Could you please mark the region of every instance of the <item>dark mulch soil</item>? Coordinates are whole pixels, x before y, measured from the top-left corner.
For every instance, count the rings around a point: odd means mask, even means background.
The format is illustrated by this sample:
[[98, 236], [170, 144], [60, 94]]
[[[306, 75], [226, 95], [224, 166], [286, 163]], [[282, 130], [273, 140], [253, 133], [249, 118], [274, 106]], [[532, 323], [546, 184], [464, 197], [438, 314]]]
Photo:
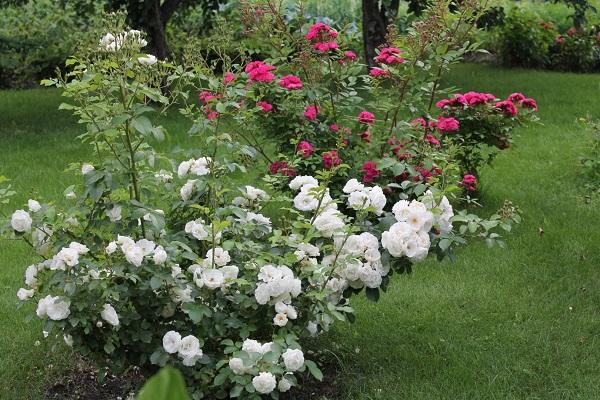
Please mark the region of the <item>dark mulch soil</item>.
[[137, 371], [133, 371], [120, 376], [116, 376], [109, 373], [104, 379], [101, 384], [98, 379], [98, 372], [91, 363], [83, 359], [78, 359], [73, 367], [69, 369], [53, 383], [46, 391], [44, 399], [47, 400], [126, 400], [130, 393], [135, 393], [140, 388], [144, 381], [143, 376]]
[[[133, 371], [123, 375], [116, 376], [109, 373], [100, 384], [98, 378], [98, 372], [90, 362], [82, 358], [78, 358], [73, 367], [67, 370], [51, 384], [45, 393], [44, 400], [126, 400], [131, 395], [137, 393], [145, 381], [144, 376], [138, 371]], [[324, 376], [322, 382], [317, 381], [310, 375], [298, 376], [300, 388], [295, 388], [279, 397], [282, 400], [330, 400], [339, 399], [339, 387], [336, 382], [337, 370], [336, 363], [323, 359], [319, 362]]]

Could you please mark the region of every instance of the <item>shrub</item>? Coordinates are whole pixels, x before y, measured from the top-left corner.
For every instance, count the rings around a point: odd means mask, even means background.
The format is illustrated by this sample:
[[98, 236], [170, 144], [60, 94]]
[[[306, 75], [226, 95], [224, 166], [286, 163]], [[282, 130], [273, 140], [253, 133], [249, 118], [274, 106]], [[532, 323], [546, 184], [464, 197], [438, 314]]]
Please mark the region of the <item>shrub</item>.
[[544, 66], [547, 61], [548, 50], [554, 39], [554, 35], [552, 31], [541, 25], [539, 17], [533, 12], [515, 6], [506, 16], [504, 23], [497, 32], [496, 43], [502, 63], [507, 66], [511, 66], [540, 68]]
[[64, 63], [75, 45], [81, 30], [94, 30], [94, 26], [100, 15], [98, 6], [87, 11], [84, 18], [78, 13], [79, 7], [65, 2], [64, 6], [59, 2], [47, 0], [35, 1], [33, 0], [18, 6], [8, 6], [0, 9], [0, 87], [23, 87], [38, 84], [41, 79], [53, 74], [56, 67], [64, 67]]
[[[305, 373], [322, 380], [320, 369], [302, 350], [307, 337], [324, 332], [336, 321], [354, 320], [351, 297], [362, 294], [376, 301], [395, 273], [410, 272], [412, 264], [424, 260], [432, 251], [442, 258], [469, 238], [482, 238], [491, 245], [502, 243], [497, 232], [520, 220], [518, 210], [508, 203], [488, 220], [454, 209], [447, 198], [459, 184], [430, 185], [425, 179], [417, 189], [386, 196], [383, 187], [349, 178], [346, 171], [362, 168], [374, 174], [374, 167], [340, 159], [344, 132], [339, 133], [336, 146], [322, 153], [322, 165], [306, 165], [313, 173], [295, 176], [301, 158], [312, 149], [292, 138], [294, 161], [281, 161], [261, 185], [248, 171], [259, 149], [253, 136], [248, 137], [264, 113], [305, 109], [307, 95], [315, 102], [327, 95], [350, 97], [340, 102], [318, 102], [333, 116], [369, 129], [380, 120], [370, 112], [338, 114], [361, 101], [353, 85], [357, 82], [371, 83], [370, 78], [354, 78], [333, 67], [335, 58], [351, 61], [349, 55], [334, 49], [338, 34], [323, 24], [315, 24], [302, 39], [311, 41], [318, 70], [327, 74], [329, 85], [320, 92], [292, 73], [301, 65], [282, 56], [277, 68], [263, 60], [234, 65], [224, 56], [225, 76], [218, 76], [201, 60], [189, 66], [162, 62], [142, 51], [146, 43], [142, 32], [124, 29], [118, 17], [96, 45], [68, 60], [69, 72], [44, 84], [62, 88], [68, 101], [60, 107], [72, 111], [87, 129], [80, 139], [93, 145], [95, 161], [80, 164], [81, 183], [64, 190], [71, 204], [62, 210], [52, 203], [30, 199], [26, 208], [16, 210], [2, 226], [4, 236], [23, 239], [43, 259], [25, 269], [25, 286], [17, 294], [23, 302], [34, 297], [47, 337], [60, 340], [100, 364], [119, 371], [135, 365], [148, 372], [167, 364], [182, 368], [193, 399], [238, 397], [258, 400], [262, 394], [275, 398], [298, 384], [297, 376]], [[189, 133], [198, 139], [198, 146], [186, 152], [158, 153], [153, 146], [168, 134], [155, 118], [174, 105], [191, 121]], [[394, 77], [402, 63], [399, 51], [389, 47], [378, 56], [384, 70]], [[310, 115], [295, 118], [308, 131], [319, 132]], [[188, 97], [191, 85], [201, 89], [198, 100]], [[259, 104], [267, 95], [274, 109]]]
[[595, 31], [579, 30], [570, 27], [564, 35], [559, 35], [555, 38], [554, 43], [549, 50], [549, 67], [553, 69], [564, 71], [585, 72], [590, 72], [596, 70], [600, 65], [600, 48], [598, 44], [600, 37]]

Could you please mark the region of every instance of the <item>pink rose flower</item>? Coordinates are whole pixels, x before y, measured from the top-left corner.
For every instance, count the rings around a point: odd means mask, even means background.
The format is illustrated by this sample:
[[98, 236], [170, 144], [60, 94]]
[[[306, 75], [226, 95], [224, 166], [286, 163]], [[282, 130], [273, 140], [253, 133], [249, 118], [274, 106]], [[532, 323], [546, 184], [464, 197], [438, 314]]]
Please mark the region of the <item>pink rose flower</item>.
[[375, 115], [370, 112], [367, 111], [363, 111], [358, 114], [358, 121], [361, 123], [366, 124], [370, 124], [374, 123], [375, 119]]
[[446, 117], [440, 116], [437, 121], [436, 125], [438, 130], [442, 133], [454, 132], [459, 130], [459, 121], [452, 117]]
[[389, 72], [380, 68], [375, 67], [371, 69], [369, 73], [371, 77], [380, 77], [389, 76]]
[[288, 163], [284, 161], [274, 161], [269, 167], [269, 172], [274, 175], [279, 174], [290, 177], [295, 177], [296, 173], [294, 169], [290, 167]]
[[330, 42], [320, 42], [314, 43], [313, 48], [317, 51], [321, 53], [325, 53], [331, 50], [335, 50], [339, 48], [339, 46], [336, 42], [332, 41], [328, 41]]
[[312, 145], [307, 141], [302, 141], [298, 143], [298, 146], [297, 151], [301, 154], [303, 158], [308, 158], [314, 151], [314, 149]]
[[431, 134], [427, 134], [424, 139], [430, 144], [434, 146], [439, 147], [441, 146], [441, 143], [435, 136]]
[[465, 174], [467, 175], [464, 175], [463, 179], [459, 184], [464, 187], [469, 191], [476, 191], [477, 189], [477, 178], [473, 175], [469, 174]]
[[516, 92], [518, 93], [512, 93], [512, 94], [508, 96], [507, 100], [514, 102], [520, 102], [525, 99], [525, 97], [522, 93]]
[[298, 77], [294, 75], [289, 75], [282, 77], [279, 82], [279, 86], [285, 89], [290, 90], [297, 90], [302, 88], [303, 84], [299, 77]]
[[511, 116], [509, 117], [515, 116], [518, 114], [518, 110], [512, 101], [504, 100], [505, 101], [496, 102], [494, 106], [496, 108], [502, 111], [506, 116]]
[[232, 72], [228, 72], [224, 75], [224, 79], [223, 80], [225, 85], [227, 85], [235, 80], [235, 76]]
[[322, 155], [322, 159], [324, 167], [324, 168], [329, 169], [333, 168], [334, 166], [338, 166], [341, 162], [341, 161], [336, 150], [332, 150], [328, 152], [327, 152]]
[[200, 93], [199, 91], [198, 97], [201, 103], [205, 105], [212, 100], [219, 98], [213, 93], [208, 91], [201, 91]]
[[376, 178], [380, 176], [380, 171], [377, 170], [377, 166], [375, 162], [371, 161], [368, 161], [364, 163], [362, 167], [363, 171], [363, 179], [362, 179], [364, 183], [369, 183], [376, 179]]
[[521, 101], [520, 103], [523, 108], [530, 109], [537, 112], [538, 111], [538, 107], [536, 101], [532, 98], [526, 98], [522, 100]]
[[273, 109], [273, 105], [265, 101], [259, 100], [261, 101], [257, 101], [257, 106], [261, 108], [261, 111], [266, 113], [271, 111]]
[[245, 71], [248, 75], [250, 80], [256, 82], [270, 82], [275, 79], [275, 75], [270, 71], [275, 71], [276, 67], [265, 63], [261, 61], [254, 61], [245, 66]]
[[406, 60], [400, 56], [402, 51], [394, 47], [382, 48], [377, 58], [375, 56], [375, 61], [379, 63], [388, 65], [397, 64], [403, 64]]
[[316, 120], [317, 117], [320, 111], [320, 107], [317, 105], [318, 106], [312, 105], [308, 105], [310, 106], [307, 106], [305, 111], [303, 115], [308, 119], [312, 121]]

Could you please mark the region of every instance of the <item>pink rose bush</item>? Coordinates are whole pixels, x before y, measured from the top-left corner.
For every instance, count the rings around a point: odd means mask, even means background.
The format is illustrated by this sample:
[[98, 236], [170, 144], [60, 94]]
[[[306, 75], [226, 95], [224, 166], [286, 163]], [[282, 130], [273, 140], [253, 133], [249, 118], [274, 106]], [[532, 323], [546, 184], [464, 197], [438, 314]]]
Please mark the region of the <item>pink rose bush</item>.
[[[193, 398], [279, 398], [280, 393], [294, 391], [309, 376], [322, 380], [322, 374], [307, 348], [310, 338], [327, 331], [337, 321], [354, 320], [351, 298], [361, 294], [374, 301], [385, 292], [394, 274], [407, 273], [431, 254], [443, 258], [473, 238], [501, 244], [499, 231], [519, 222], [519, 209], [506, 202], [498, 213], [484, 219], [460, 209], [457, 192], [477, 189], [477, 177], [456, 167], [454, 139], [472, 129], [470, 114], [513, 120], [535, 112], [532, 103], [518, 97], [509, 100], [519, 112], [509, 117], [499, 99], [466, 94], [435, 110], [427, 110], [437, 93], [412, 78], [428, 72], [407, 69], [417, 68], [415, 49], [399, 37], [379, 52], [377, 61], [387, 73], [389, 89], [363, 71], [344, 37], [327, 24], [300, 24], [303, 29], [291, 30], [280, 14], [264, 9], [247, 11], [258, 25], [253, 32], [271, 32], [276, 53], [291, 48], [289, 59], [278, 56], [260, 61], [244, 57], [239, 65], [223, 58], [224, 77], [193, 65], [160, 62], [150, 65], [134, 62], [144, 46], [140, 34], [119, 34], [125, 41], [114, 49], [104, 43], [75, 57], [66, 75], [44, 82], [63, 89], [69, 108], [87, 129], [81, 138], [95, 144], [93, 162], [82, 163], [78, 183], [66, 189], [67, 207], [33, 199], [12, 213], [0, 228], [3, 236], [26, 241], [41, 258], [24, 270], [24, 286], [18, 293], [19, 300], [36, 302], [36, 316], [43, 320], [49, 340], [62, 340], [103, 367], [118, 371], [137, 366], [145, 370], [169, 364], [181, 368]], [[154, 147], [169, 134], [158, 122], [161, 112], [175, 105], [179, 108], [197, 145], [187, 150], [167, 149], [158, 153]], [[401, 121], [399, 109], [409, 98], [412, 117]], [[417, 48], [429, 38], [429, 34], [410, 38]], [[171, 82], [170, 91], [163, 94], [161, 84]], [[421, 54], [428, 63], [442, 62]], [[424, 86], [435, 92], [419, 92]], [[192, 87], [199, 97], [188, 95]], [[449, 25], [446, 31], [461, 31]]]

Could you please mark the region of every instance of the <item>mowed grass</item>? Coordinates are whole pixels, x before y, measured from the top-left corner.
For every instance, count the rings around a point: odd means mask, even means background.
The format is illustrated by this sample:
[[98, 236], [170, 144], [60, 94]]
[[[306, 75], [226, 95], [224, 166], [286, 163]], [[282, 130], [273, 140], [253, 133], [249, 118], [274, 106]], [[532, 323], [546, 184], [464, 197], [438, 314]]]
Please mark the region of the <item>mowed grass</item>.
[[[526, 220], [507, 238], [508, 249], [489, 249], [480, 243], [458, 251], [456, 263], [430, 261], [416, 266], [411, 276], [396, 276], [390, 289], [377, 304], [356, 299], [357, 323], [338, 325], [323, 339], [340, 360], [336, 383], [342, 399], [600, 399], [600, 236], [598, 203], [588, 204], [581, 200], [582, 190], [577, 174], [577, 159], [585, 150], [587, 136], [574, 120], [589, 113], [600, 118], [596, 102], [600, 94], [600, 75], [578, 75], [502, 69], [465, 64], [457, 69], [447, 81], [466, 90], [490, 91], [502, 97], [518, 89], [537, 99], [543, 124], [518, 130], [515, 146], [499, 156], [493, 167], [482, 172], [484, 213], [492, 213], [507, 198], [522, 208]], [[88, 149], [74, 138], [82, 132], [67, 112], [56, 111], [61, 98], [56, 91], [35, 90], [20, 92], [0, 92], [0, 175], [9, 176], [19, 193], [12, 206], [20, 206], [30, 197], [59, 198], [72, 178], [62, 172], [68, 163], [89, 159]], [[50, 353], [48, 345], [41, 338], [41, 326], [38, 322], [24, 323], [25, 314], [33, 305], [16, 311], [16, 290], [21, 286], [25, 267], [34, 260], [20, 243], [0, 242], [0, 399], [40, 399], [46, 384], [68, 364], [72, 356], [62, 346], [57, 353]], [[183, 147], [194, 143], [184, 138], [185, 122], [175, 119], [164, 122]]]

